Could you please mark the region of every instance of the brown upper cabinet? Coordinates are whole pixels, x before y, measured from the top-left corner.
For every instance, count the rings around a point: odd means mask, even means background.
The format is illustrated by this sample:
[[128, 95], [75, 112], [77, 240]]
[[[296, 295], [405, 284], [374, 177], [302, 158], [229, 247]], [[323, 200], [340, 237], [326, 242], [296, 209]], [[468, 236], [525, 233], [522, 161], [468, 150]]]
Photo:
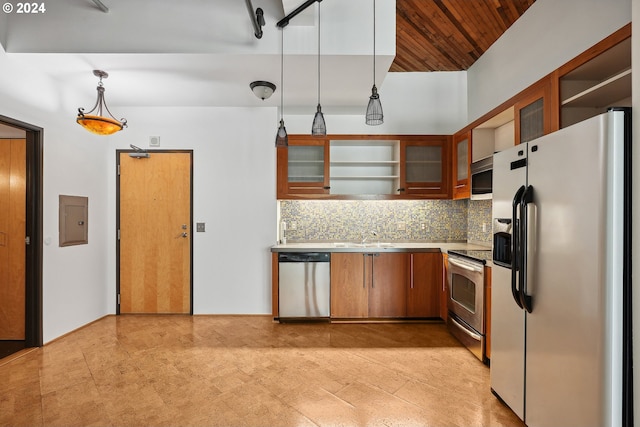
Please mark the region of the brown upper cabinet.
[[277, 147], [277, 195], [279, 199], [294, 195], [309, 198], [316, 196], [329, 194], [329, 143], [326, 139], [300, 135], [295, 137], [289, 136], [289, 147]]
[[470, 166], [472, 154], [472, 139], [470, 131], [465, 131], [454, 135], [453, 139], [452, 162], [452, 185], [453, 183], [452, 193], [453, 199], [462, 199], [470, 197]]
[[557, 130], [557, 125], [553, 119], [558, 115], [553, 113], [555, 104], [553, 100], [553, 84], [552, 79], [548, 76], [530, 87], [519, 95], [514, 104], [515, 145], [527, 142]]
[[559, 88], [559, 101], [560, 129], [604, 112], [610, 107], [631, 107], [631, 24], [629, 24], [595, 45], [557, 70], [557, 77]]
[[410, 198], [416, 197], [435, 198], [450, 198], [450, 168], [449, 153], [451, 137], [447, 136], [421, 136], [419, 137], [402, 137], [401, 142], [401, 174], [400, 193]]
[[[492, 144], [494, 151], [500, 151], [514, 145], [526, 142], [602, 113], [612, 106], [631, 106], [631, 24], [628, 24], [551, 73], [541, 79], [458, 132], [454, 138], [453, 168], [457, 168], [456, 149], [455, 144], [460, 142], [471, 131], [471, 162], [481, 159], [475, 154], [477, 145], [482, 145], [482, 153], [490, 152]], [[456, 199], [456, 176], [454, 171], [453, 195]]]
[[384, 135], [330, 135], [324, 138], [318, 138], [305, 135], [289, 135], [289, 148], [277, 148], [277, 198], [282, 199], [362, 199], [450, 198], [449, 163], [450, 136]]

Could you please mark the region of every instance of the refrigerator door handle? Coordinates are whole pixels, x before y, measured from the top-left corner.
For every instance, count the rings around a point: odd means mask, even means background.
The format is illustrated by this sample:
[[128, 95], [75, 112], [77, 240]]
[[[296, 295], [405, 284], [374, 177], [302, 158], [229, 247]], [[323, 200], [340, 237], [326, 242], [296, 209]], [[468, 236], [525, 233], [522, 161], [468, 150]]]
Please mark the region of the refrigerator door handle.
[[525, 186], [521, 186], [517, 191], [512, 202], [512, 226], [511, 263], [511, 288], [513, 299], [520, 308], [523, 308], [519, 291], [517, 287], [518, 272], [520, 268], [520, 256], [522, 249], [520, 242], [520, 222], [518, 218], [518, 211], [521, 203], [522, 196], [525, 190]]
[[526, 294], [527, 282], [528, 258], [527, 248], [528, 246], [528, 220], [527, 205], [533, 201], [533, 188], [530, 184], [523, 192], [520, 203], [520, 216], [521, 220], [520, 227], [521, 239], [520, 237], [521, 261], [519, 275], [520, 280], [519, 295], [521, 305], [528, 313], [532, 313], [532, 297]]

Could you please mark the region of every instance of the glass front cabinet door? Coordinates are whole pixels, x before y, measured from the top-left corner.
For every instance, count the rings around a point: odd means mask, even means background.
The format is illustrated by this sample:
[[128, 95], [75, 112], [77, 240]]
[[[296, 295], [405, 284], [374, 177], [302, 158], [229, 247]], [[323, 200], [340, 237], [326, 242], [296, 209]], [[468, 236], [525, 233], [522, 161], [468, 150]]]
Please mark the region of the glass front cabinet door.
[[401, 182], [398, 194], [410, 197], [449, 198], [450, 180], [449, 158], [450, 136], [422, 136], [422, 137], [401, 139], [401, 162], [403, 166], [401, 176]]
[[278, 176], [277, 195], [278, 199], [285, 199], [297, 196], [329, 194], [329, 164], [328, 160], [329, 154], [329, 147], [328, 140], [308, 137], [308, 139], [301, 137], [293, 138], [289, 136], [289, 147], [277, 147]]
[[453, 141], [453, 162], [453, 184], [452, 195], [454, 199], [462, 199], [470, 197], [470, 170], [471, 148], [471, 132], [464, 132], [454, 135]]

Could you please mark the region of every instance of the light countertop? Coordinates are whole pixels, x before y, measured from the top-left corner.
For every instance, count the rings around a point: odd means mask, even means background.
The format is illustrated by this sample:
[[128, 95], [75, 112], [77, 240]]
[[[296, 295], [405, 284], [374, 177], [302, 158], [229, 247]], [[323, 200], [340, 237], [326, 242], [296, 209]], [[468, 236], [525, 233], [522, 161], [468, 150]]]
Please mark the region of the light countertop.
[[278, 244], [271, 247], [271, 252], [307, 252], [311, 251], [316, 252], [435, 252], [439, 251], [445, 253], [451, 250], [486, 250], [491, 248], [489, 247], [467, 242], [403, 242], [400, 241], [396, 242], [384, 242], [378, 243], [374, 242], [363, 244], [352, 242], [313, 242]]

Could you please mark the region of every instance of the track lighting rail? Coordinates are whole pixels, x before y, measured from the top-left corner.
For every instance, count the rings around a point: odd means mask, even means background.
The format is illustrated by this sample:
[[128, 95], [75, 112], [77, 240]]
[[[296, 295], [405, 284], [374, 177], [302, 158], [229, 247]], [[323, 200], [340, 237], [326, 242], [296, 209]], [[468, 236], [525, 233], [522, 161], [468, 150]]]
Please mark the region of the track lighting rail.
[[286, 16], [284, 18], [277, 22], [276, 26], [279, 28], [283, 28], [288, 25], [290, 20], [299, 14], [310, 6], [317, 1], [319, 3], [323, 0], [306, 0], [305, 2]]
[[247, 8], [254, 30], [254, 34], [257, 39], [261, 39], [263, 35], [262, 27], [265, 23], [263, 10], [260, 8], [256, 8], [254, 16], [254, 11], [251, 0], [245, 0]]

